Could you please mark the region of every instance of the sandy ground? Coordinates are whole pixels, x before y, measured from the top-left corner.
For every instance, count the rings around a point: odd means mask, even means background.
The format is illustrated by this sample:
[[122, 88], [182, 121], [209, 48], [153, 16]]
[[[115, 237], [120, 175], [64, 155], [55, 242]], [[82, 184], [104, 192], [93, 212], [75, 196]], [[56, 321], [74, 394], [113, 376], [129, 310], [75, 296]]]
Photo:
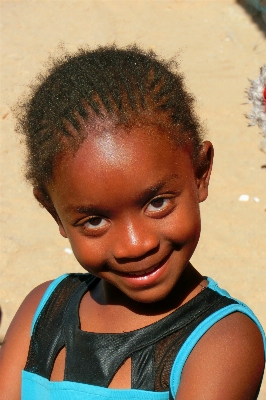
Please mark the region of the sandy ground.
[[[3, 311], [2, 336], [25, 295], [34, 287], [67, 271], [77, 271], [81, 269], [72, 255], [64, 251], [70, 246], [59, 234], [56, 226], [50, 217], [33, 199], [31, 189], [23, 180], [23, 149], [16, 134], [10, 108], [42, 67], [49, 54], [54, 52], [60, 42], [65, 42], [66, 48], [73, 51], [86, 42], [91, 46], [115, 42], [120, 45], [136, 42], [146, 48], [151, 48], [167, 57], [179, 53], [182, 71], [186, 74], [188, 86], [198, 99], [198, 110], [208, 127], [210, 140], [215, 144], [215, 161], [209, 198], [202, 206], [203, 233], [200, 243], [193, 258], [193, 263], [201, 272], [214, 278], [233, 295], [249, 304], [266, 328], [265, 272], [266, 250], [266, 170], [260, 167], [266, 163], [266, 155], [258, 150], [259, 128], [248, 128], [244, 113], [250, 110], [244, 94], [249, 78], [256, 78], [260, 67], [266, 60], [265, 27], [257, 16], [252, 16], [240, 1], [205, 1], [151, 0], [31, 1], [17, 1], [2, 1], [2, 62], [1, 77], [2, 81], [0, 118], [1, 128], [1, 258], [0, 303]], [[246, 202], [240, 202], [238, 197], [247, 193], [251, 199]], [[259, 399], [266, 399], [266, 387], [265, 382]], [[255, 203], [254, 196], [261, 200]]]

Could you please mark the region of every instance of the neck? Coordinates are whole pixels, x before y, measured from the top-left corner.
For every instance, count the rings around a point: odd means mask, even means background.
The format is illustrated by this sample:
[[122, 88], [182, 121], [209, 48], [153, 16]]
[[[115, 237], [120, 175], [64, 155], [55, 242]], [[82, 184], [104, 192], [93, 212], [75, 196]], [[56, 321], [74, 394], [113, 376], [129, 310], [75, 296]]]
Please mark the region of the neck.
[[163, 299], [155, 303], [140, 303], [130, 298], [110, 283], [102, 280], [91, 294], [94, 300], [100, 305], [112, 306], [125, 308], [136, 314], [150, 316], [166, 314], [181, 306], [198, 294], [203, 288], [199, 285], [204, 281], [204, 277], [189, 263], [171, 292]]

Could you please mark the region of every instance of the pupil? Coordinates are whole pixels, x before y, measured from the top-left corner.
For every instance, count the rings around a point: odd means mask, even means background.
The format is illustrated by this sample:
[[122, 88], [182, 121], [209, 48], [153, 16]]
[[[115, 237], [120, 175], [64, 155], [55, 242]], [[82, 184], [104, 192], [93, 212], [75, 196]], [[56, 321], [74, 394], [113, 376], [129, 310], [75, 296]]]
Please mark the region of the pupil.
[[99, 225], [102, 219], [100, 218], [94, 218], [89, 221], [91, 225], [95, 226]]
[[163, 207], [162, 206], [164, 202], [164, 199], [159, 198], [161, 199], [157, 199], [153, 201], [152, 200], [152, 205], [157, 208]]

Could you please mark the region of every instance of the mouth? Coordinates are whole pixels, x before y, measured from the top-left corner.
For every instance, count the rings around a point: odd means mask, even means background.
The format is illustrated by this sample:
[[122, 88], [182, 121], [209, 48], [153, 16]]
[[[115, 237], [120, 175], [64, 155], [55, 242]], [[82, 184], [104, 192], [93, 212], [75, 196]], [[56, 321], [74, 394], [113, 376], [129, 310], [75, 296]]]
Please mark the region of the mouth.
[[130, 272], [127, 273], [127, 275], [134, 276], [144, 276], [149, 274], [155, 271], [159, 266], [158, 265], [153, 267], [152, 267], [144, 271]]
[[172, 253], [170, 253], [160, 262], [155, 265], [144, 270], [129, 272], [122, 272], [118, 274], [124, 277], [135, 280], [141, 280], [146, 279], [155, 275], [156, 275], [157, 272], [162, 269], [167, 262], [170, 257]]

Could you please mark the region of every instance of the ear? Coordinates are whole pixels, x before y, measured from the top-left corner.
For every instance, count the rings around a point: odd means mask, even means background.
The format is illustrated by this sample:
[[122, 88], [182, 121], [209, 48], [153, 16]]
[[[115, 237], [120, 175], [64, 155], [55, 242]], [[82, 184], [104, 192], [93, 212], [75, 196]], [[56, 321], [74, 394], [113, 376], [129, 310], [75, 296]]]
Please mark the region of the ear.
[[196, 174], [198, 190], [199, 202], [201, 202], [205, 201], [208, 195], [208, 189], [213, 161], [214, 151], [212, 143], [208, 141], [203, 142], [200, 152], [199, 159], [199, 161], [196, 170]]
[[33, 190], [33, 194], [36, 199], [40, 204], [42, 206], [49, 212], [54, 219], [58, 225], [60, 234], [65, 238], [67, 238], [67, 234], [60, 219], [52, 202], [49, 196], [46, 191], [38, 187], [34, 187]]

